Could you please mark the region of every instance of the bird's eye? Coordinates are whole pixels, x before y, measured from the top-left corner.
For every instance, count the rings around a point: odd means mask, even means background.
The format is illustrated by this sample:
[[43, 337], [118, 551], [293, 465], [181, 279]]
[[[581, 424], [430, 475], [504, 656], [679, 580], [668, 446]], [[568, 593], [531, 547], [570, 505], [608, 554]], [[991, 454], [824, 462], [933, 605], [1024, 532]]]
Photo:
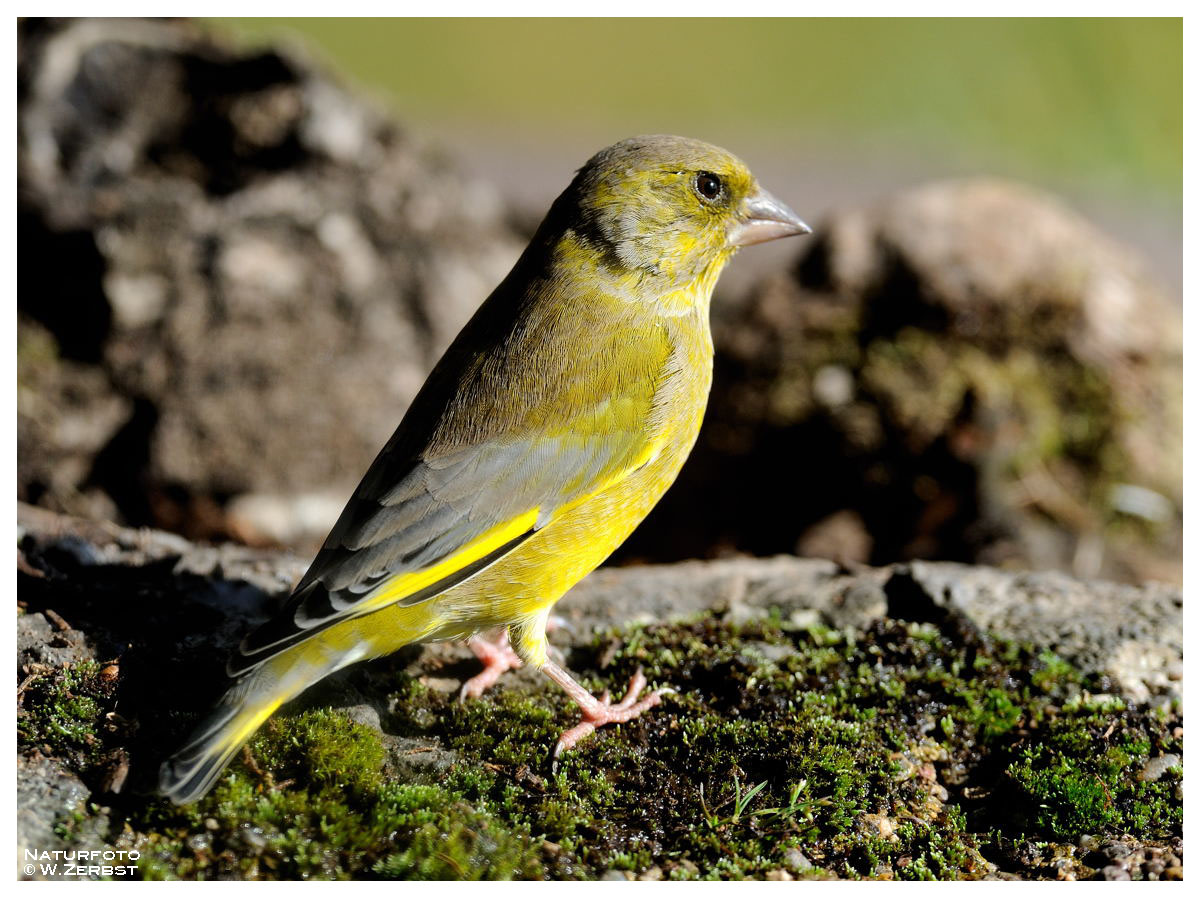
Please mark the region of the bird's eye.
[[697, 173], [694, 184], [696, 190], [701, 196], [707, 200], [715, 200], [720, 196], [723, 186], [721, 179], [716, 175], [711, 172], [701, 172]]

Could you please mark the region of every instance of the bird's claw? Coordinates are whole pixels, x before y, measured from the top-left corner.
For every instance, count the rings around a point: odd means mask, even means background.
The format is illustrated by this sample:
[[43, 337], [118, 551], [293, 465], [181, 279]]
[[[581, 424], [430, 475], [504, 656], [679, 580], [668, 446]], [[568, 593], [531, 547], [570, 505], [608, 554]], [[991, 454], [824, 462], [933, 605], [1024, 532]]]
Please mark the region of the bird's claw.
[[459, 690], [458, 699], [459, 704], [465, 704], [468, 699], [479, 699], [485, 691], [495, 683], [500, 675], [490, 676], [489, 671], [485, 669], [485, 671], [465, 681]]
[[497, 643], [484, 639], [472, 639], [469, 643], [473, 651], [485, 667], [480, 672], [463, 683], [459, 693], [459, 704], [464, 703], [468, 698], [475, 699], [481, 697], [484, 692], [495, 684], [506, 671], [522, 667], [522, 662], [505, 638]]
[[580, 723], [563, 733], [556, 744], [553, 754], [554, 767], [561, 753], [569, 750], [602, 725], [627, 722], [660, 703], [662, 696], [672, 690], [658, 690], [639, 700], [639, 696], [648, 683], [640, 667], [632, 676], [624, 697], [614, 705], [607, 689], [594, 704], [582, 708], [584, 717]]

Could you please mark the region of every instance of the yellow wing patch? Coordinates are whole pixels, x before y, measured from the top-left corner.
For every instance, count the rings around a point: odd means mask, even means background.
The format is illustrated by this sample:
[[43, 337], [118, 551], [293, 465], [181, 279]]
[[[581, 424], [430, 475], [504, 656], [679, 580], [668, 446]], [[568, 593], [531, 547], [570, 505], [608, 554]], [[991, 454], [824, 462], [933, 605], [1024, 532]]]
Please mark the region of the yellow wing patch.
[[457, 552], [430, 567], [398, 575], [382, 583], [370, 597], [355, 608], [356, 616], [374, 611], [403, 599], [439, 582], [465, 567], [483, 558], [533, 528], [539, 513], [539, 508], [534, 508], [519, 516], [486, 531]]
[[[427, 568], [397, 575], [381, 584], [373, 594], [355, 608], [355, 616], [369, 613], [404, 599], [445, 579], [534, 528], [542, 509], [534, 508], [513, 519], [501, 524], [482, 534], [454, 554]], [[666, 441], [660, 439], [647, 445], [628, 467], [612, 476], [593, 490], [583, 494], [555, 509], [552, 518], [543, 525], [613, 487], [658, 457]]]

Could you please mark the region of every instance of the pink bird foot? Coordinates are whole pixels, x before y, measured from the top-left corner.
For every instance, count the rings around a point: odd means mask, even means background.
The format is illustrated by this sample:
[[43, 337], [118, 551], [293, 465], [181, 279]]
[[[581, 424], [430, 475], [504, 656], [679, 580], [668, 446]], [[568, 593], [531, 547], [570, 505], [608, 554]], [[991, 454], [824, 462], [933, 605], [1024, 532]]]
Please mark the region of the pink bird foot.
[[484, 636], [476, 636], [469, 639], [467, 644], [484, 666], [482, 671], [464, 683], [459, 694], [459, 701], [463, 702], [468, 698], [479, 698], [485, 691], [493, 686], [506, 671], [521, 667], [523, 663], [510, 645], [507, 630], [503, 630], [498, 638], [489, 639]]
[[556, 744], [553, 754], [555, 760], [602, 725], [627, 722], [637, 717], [647, 710], [659, 704], [667, 690], [656, 691], [639, 701], [638, 697], [647, 685], [647, 681], [641, 669], [637, 670], [631, 679], [626, 693], [619, 703], [613, 704], [607, 689], [598, 700], [573, 679], [568, 672], [552, 662], [547, 662], [542, 669], [550, 678], [560, 685], [581, 708], [583, 719], [579, 724], [563, 733]]

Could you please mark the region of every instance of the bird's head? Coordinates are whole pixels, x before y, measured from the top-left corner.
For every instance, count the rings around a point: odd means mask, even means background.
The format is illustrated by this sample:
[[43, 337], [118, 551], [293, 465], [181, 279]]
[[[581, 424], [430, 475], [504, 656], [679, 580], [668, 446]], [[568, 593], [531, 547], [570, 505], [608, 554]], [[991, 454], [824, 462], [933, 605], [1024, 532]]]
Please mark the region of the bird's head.
[[666, 291], [703, 285], [710, 292], [717, 275], [738, 247], [811, 231], [786, 205], [761, 188], [742, 160], [720, 148], [697, 140], [670, 136], [645, 136], [626, 139], [597, 153], [579, 171], [571, 185], [555, 205], [551, 218], [604, 258], [607, 266], [635, 277], [644, 287], [658, 281]]

